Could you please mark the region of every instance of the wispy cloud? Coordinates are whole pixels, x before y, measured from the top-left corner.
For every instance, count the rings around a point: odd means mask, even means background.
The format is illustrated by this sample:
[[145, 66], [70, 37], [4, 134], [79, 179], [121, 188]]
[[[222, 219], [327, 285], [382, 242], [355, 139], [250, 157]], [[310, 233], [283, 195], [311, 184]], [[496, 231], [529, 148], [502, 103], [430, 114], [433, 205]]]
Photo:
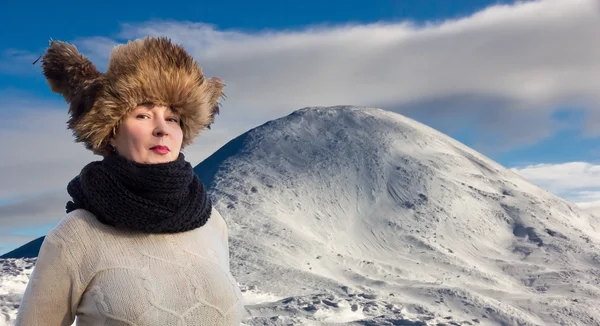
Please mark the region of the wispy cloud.
[[[418, 25], [405, 22], [362, 25], [315, 26], [300, 30], [266, 31], [251, 33], [235, 30], [219, 30], [210, 25], [189, 22], [155, 21], [139, 24], [125, 24], [115, 40], [136, 38], [147, 35], [168, 36], [191, 51], [209, 74], [226, 79], [228, 99], [224, 110], [271, 119], [302, 106], [342, 104], [372, 105], [419, 117], [425, 122], [436, 117], [451, 117], [439, 128], [470, 128], [474, 116], [484, 139], [498, 142], [507, 149], [516, 144], [531, 144], [550, 136], [562, 126], [551, 118], [553, 111], [566, 106], [587, 109], [590, 113], [600, 108], [600, 85], [597, 81], [600, 71], [600, 45], [597, 32], [600, 28], [600, 8], [597, 0], [548, 0], [494, 6], [463, 19]], [[600, 116], [592, 115], [583, 126], [589, 135], [596, 135], [594, 126], [600, 122]]]
[[577, 204], [581, 207], [592, 212], [600, 213], [600, 165], [584, 162], [566, 162], [568, 163], [550, 164], [539, 164], [513, 168], [511, 169], [522, 176], [540, 187], [560, 196]]
[[587, 210], [588, 211], [600, 216], [600, 188], [596, 191], [583, 191], [579, 192], [579, 197], [580, 199], [579, 206]]
[[594, 113], [600, 106], [600, 84], [596, 82], [600, 72], [600, 44], [597, 32], [600, 28], [600, 6], [597, 0], [545, 0], [493, 6], [462, 19], [417, 25], [410, 22], [313, 26], [296, 30], [266, 30], [252, 33], [239, 30], [220, 30], [204, 23], [165, 21], [125, 24], [118, 35], [82, 37], [72, 41], [100, 67], [105, 67], [111, 49], [116, 44], [147, 35], [166, 36], [183, 45], [197, 58], [208, 75], [216, 75], [225, 79], [227, 99], [223, 108], [254, 121], [262, 121], [278, 117], [300, 107], [315, 105], [351, 104], [376, 106], [413, 116], [424, 122], [443, 121], [438, 127], [447, 133], [453, 128], [474, 128], [481, 133], [481, 143], [493, 143], [505, 150], [515, 145], [529, 145], [553, 135], [562, 126], [551, 117], [554, 111], [564, 107], [584, 108], [592, 115], [581, 125], [568, 127], [583, 128], [586, 136], [598, 136], [595, 126], [600, 123], [600, 115]]
[[39, 68], [34, 66], [33, 64], [38, 57], [43, 53], [41, 52], [37, 54], [24, 50], [10, 48], [0, 52], [0, 74], [15, 75], [33, 74], [38, 73], [39, 75]]
[[600, 187], [600, 166], [585, 162], [567, 162], [569, 163], [551, 164], [542, 164], [532, 165], [521, 168], [513, 168], [513, 170], [526, 177], [535, 181], [542, 186], [554, 192], [571, 191], [579, 189], [583, 189]]
[[0, 220], [4, 230], [16, 230], [24, 228], [51, 224], [58, 221], [65, 214], [65, 205], [70, 198], [66, 191], [54, 191], [30, 197], [25, 197], [13, 202], [4, 205], [0, 205]]
[[[74, 143], [71, 133], [66, 129], [67, 109], [62, 103], [31, 99], [31, 95], [17, 99], [3, 99], [0, 103], [0, 111], [2, 115], [0, 122], [0, 138], [8, 141], [0, 141], [0, 151], [4, 153], [14, 153], [9, 160], [0, 160], [0, 177], [3, 181], [0, 190], [0, 198], [7, 197], [28, 196], [58, 189], [63, 188], [68, 180], [78, 173], [83, 164], [93, 159], [93, 155], [89, 154], [82, 148]], [[18, 115], [14, 112], [18, 107]]]

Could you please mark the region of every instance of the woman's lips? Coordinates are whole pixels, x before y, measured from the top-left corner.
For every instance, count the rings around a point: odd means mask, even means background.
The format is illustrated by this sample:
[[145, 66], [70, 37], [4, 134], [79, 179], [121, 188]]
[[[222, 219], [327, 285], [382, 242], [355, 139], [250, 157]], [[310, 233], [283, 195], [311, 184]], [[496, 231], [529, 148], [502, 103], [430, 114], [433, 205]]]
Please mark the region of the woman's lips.
[[150, 149], [157, 153], [162, 155], [166, 154], [170, 152], [170, 148], [169, 150], [168, 146], [162, 146], [158, 145], [151, 148]]

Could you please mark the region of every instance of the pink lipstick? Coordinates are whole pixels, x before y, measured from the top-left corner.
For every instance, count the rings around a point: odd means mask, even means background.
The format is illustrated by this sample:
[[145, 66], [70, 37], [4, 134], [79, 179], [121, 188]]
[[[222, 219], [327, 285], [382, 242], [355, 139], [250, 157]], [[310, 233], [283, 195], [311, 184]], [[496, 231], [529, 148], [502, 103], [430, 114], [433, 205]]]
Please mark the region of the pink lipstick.
[[157, 153], [162, 155], [166, 154], [170, 152], [170, 150], [168, 146], [162, 146], [158, 145], [151, 148], [150, 149]]

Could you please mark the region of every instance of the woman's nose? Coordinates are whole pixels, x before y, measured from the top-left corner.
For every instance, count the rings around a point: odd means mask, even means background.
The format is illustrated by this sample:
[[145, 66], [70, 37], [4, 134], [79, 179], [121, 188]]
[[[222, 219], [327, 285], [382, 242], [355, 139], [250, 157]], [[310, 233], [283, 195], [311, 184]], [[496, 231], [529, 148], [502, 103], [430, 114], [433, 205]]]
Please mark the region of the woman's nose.
[[153, 135], [157, 137], [160, 137], [168, 135], [168, 131], [167, 129], [166, 122], [165, 122], [161, 120], [157, 122], [153, 132]]

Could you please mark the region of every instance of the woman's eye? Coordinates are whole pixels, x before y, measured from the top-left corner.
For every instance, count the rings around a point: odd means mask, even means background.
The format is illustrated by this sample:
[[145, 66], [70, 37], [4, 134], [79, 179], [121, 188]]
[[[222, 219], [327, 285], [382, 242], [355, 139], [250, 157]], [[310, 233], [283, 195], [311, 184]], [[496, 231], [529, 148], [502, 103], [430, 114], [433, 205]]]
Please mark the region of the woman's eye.
[[136, 118], [140, 119], [145, 118], [149, 118], [147, 115], [141, 114], [136, 116], [138, 117]]
[[171, 118], [168, 120], [174, 121], [172, 122], [178, 123], [179, 121], [179, 120], [175, 118]]

